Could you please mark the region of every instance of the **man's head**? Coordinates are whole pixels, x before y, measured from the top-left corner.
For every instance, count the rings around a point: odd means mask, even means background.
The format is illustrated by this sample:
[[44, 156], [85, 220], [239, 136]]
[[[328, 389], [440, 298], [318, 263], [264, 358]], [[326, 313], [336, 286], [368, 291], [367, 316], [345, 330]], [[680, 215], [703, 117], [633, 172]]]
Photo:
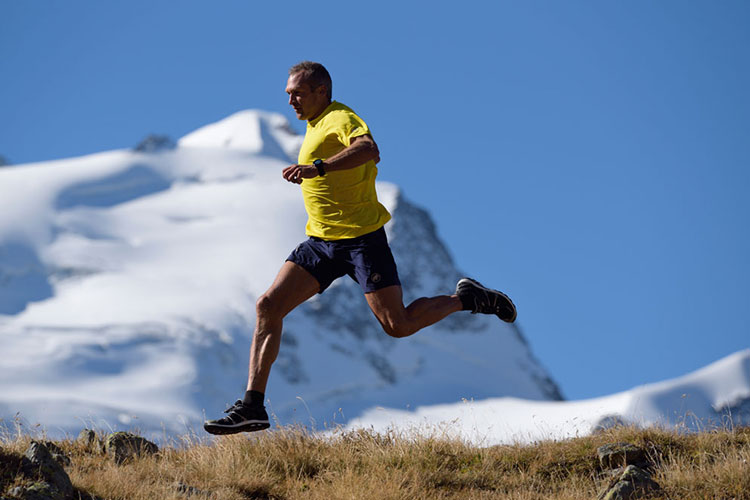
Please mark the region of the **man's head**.
[[299, 120], [311, 120], [318, 116], [331, 102], [332, 94], [332, 84], [330, 75], [323, 65], [308, 61], [303, 61], [290, 68], [286, 91], [289, 95], [289, 103], [295, 110]]

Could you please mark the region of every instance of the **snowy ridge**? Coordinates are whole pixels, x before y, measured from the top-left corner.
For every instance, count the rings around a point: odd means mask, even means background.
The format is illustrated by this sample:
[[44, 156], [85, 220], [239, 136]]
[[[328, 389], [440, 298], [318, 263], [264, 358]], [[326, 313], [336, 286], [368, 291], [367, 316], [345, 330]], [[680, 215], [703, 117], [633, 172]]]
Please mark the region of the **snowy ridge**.
[[178, 140], [179, 147], [212, 148], [222, 148], [240, 150], [296, 163], [299, 149], [303, 138], [295, 133], [284, 116], [280, 114], [256, 110], [245, 110], [236, 113], [215, 123], [204, 126]]
[[489, 398], [484, 400], [417, 408], [413, 412], [382, 408], [371, 409], [348, 424], [349, 429], [366, 428], [381, 432], [394, 429], [407, 435], [413, 433], [446, 435], [484, 446], [513, 443], [528, 443], [543, 440], [556, 440], [581, 436], [617, 424], [675, 427], [692, 431], [750, 425], [750, 349], [731, 355], [685, 376], [659, 383], [647, 385], [609, 396], [577, 401], [532, 401], [516, 398]]

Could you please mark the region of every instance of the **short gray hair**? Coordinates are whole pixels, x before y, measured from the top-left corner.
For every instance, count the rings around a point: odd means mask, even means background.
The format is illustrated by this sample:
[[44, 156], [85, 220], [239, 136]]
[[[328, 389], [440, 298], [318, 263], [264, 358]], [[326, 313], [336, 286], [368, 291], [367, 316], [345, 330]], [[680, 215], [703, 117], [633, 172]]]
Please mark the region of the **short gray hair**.
[[289, 68], [289, 75], [303, 73], [304, 81], [308, 83], [313, 90], [322, 85], [326, 86], [328, 100], [332, 100], [332, 81], [329, 73], [323, 65], [319, 63], [310, 61], [303, 61]]

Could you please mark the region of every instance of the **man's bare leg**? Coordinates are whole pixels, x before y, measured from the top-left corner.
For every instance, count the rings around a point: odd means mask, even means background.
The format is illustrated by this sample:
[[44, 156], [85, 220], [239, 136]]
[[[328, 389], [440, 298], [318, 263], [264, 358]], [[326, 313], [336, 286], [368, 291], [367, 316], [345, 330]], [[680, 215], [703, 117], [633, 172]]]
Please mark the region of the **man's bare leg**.
[[287, 260], [279, 272], [273, 284], [258, 300], [256, 304], [256, 324], [250, 354], [247, 389], [265, 393], [267, 383], [272, 365], [278, 355], [280, 347], [283, 323], [283, 318], [299, 305], [314, 295], [319, 291], [320, 285], [314, 277], [300, 266]]
[[211, 434], [230, 434], [263, 430], [270, 427], [270, 421], [263, 405], [264, 393], [272, 365], [279, 352], [284, 317], [296, 307], [318, 291], [319, 287], [317, 280], [300, 266], [287, 261], [283, 265], [271, 287], [259, 298], [256, 304], [257, 317], [250, 355], [248, 382], [245, 398], [226, 410], [227, 416], [214, 420], [204, 421], [204, 429]]
[[461, 300], [455, 295], [449, 295], [426, 298], [420, 298], [411, 303], [408, 307], [404, 307], [401, 286], [395, 285], [365, 294], [366, 299], [371, 309], [387, 334], [398, 338], [410, 336], [418, 331], [439, 321], [453, 313], [462, 310]]

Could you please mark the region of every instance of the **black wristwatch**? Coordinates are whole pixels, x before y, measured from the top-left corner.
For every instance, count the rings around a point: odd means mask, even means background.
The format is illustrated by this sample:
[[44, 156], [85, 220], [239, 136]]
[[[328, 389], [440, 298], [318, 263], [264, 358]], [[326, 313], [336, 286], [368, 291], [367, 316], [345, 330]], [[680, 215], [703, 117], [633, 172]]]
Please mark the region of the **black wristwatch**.
[[323, 160], [318, 159], [313, 162], [313, 164], [317, 169], [319, 176], [325, 176], [325, 172], [323, 164]]

